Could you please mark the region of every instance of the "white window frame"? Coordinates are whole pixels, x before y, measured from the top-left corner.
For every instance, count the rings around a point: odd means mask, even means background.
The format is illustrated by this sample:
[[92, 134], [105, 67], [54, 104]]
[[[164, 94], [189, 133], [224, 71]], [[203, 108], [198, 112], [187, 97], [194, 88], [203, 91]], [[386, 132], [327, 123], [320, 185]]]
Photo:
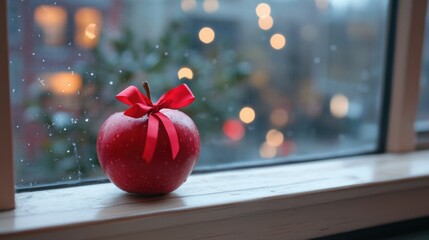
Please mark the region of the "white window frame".
[[[110, 184], [104, 184], [38, 192], [17, 194], [17, 209], [10, 211], [0, 212], [0, 227], [7, 227], [0, 235], [2, 239], [14, 238], [20, 236], [44, 239], [70, 236], [74, 238], [76, 233], [83, 238], [95, 238], [100, 237], [114, 239], [125, 237], [139, 239], [143, 236], [149, 239], [168, 236], [183, 237], [198, 236], [202, 237], [219, 233], [218, 239], [241, 239], [250, 236], [242, 233], [248, 231], [255, 236], [271, 236], [273, 226], [283, 226], [285, 230], [280, 238], [288, 237], [315, 237], [402, 220], [429, 215], [429, 210], [424, 203], [429, 202], [429, 170], [423, 169], [419, 174], [403, 172], [401, 166], [412, 166], [429, 162], [429, 151], [412, 153], [416, 147], [415, 138], [416, 134], [413, 127], [417, 105], [424, 28], [427, 0], [398, 0], [395, 51], [391, 103], [386, 147], [388, 152], [412, 152], [406, 155], [396, 154], [383, 154], [359, 157], [361, 163], [352, 165], [347, 158], [334, 161], [325, 161], [249, 170], [239, 170], [222, 173], [191, 176], [183, 191], [179, 190], [179, 197], [172, 207], [169, 203], [150, 203], [158, 210], [147, 213], [147, 206], [141, 206], [143, 201], [122, 194]], [[0, 210], [11, 209], [14, 203], [14, 194], [12, 145], [9, 86], [7, 47], [6, 0], [0, 0], [0, 55], [0, 110], [5, 117], [0, 118]], [[313, 171], [305, 181], [318, 180], [314, 175], [320, 174], [325, 170], [333, 171], [338, 166], [345, 172], [352, 168], [358, 174], [370, 169], [369, 173], [374, 174], [374, 179], [364, 183], [359, 182], [344, 186], [338, 183], [319, 186], [315, 183], [309, 190], [300, 190], [295, 194], [291, 194], [284, 190], [280, 191], [267, 185], [261, 185], [264, 190], [259, 196], [253, 196], [252, 181], [240, 191], [236, 191], [231, 195], [238, 196], [229, 202], [222, 201], [231, 196], [227, 191], [228, 187], [238, 183], [234, 176], [245, 176], [256, 181], [260, 181], [274, 173], [297, 168], [297, 172], [302, 171]], [[218, 201], [210, 196], [200, 196], [191, 190], [183, 192], [192, 187], [204, 188], [205, 184], [210, 188], [219, 188], [217, 193]], [[20, 217], [25, 207], [39, 207], [45, 214]], [[70, 213], [75, 208], [67, 206], [74, 201], [83, 201], [80, 210], [70, 217]], [[301, 227], [293, 223], [304, 218], [315, 219]], [[86, 217], [100, 212], [100, 216], [85, 221]], [[84, 202], [101, 201], [90, 208]], [[268, 221], [270, 225], [258, 224], [259, 220]], [[104, 204], [100, 197], [112, 202], [111, 204]], [[297, 186], [293, 183], [282, 183], [286, 186]], [[237, 232], [232, 232], [230, 226], [236, 226]], [[396, 211], [405, 205], [407, 210]], [[195, 198], [191, 198], [186, 194], [194, 194]], [[38, 227], [30, 228], [36, 222]], [[61, 211], [49, 213], [53, 209]], [[371, 210], [375, 214], [366, 214]], [[279, 182], [283, 179], [280, 173]]]

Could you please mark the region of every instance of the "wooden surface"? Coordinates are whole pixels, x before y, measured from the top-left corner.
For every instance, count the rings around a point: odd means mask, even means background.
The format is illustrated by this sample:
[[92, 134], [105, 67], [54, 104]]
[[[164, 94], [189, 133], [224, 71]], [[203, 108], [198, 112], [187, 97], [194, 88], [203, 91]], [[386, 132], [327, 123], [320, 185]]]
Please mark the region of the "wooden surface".
[[196, 175], [190, 177], [182, 187], [169, 195], [154, 197], [140, 197], [124, 193], [110, 183], [96, 185], [16, 194], [17, 209], [0, 213], [0, 239], [56, 239], [60, 236], [64, 239], [80, 238], [143, 239], [169, 238], [180, 239], [200, 238], [221, 239], [296, 239], [322, 236], [385, 223], [429, 215], [429, 151], [407, 154], [392, 154], [373, 156], [366, 156], [299, 164]]
[[391, 100], [388, 133], [386, 148], [388, 152], [406, 152], [416, 149], [416, 135], [414, 127], [418, 105], [419, 97], [419, 88], [424, 37], [425, 29], [425, 20], [427, 0], [402, 0], [398, 2], [398, 11], [395, 42], [393, 75], [392, 88], [392, 96]]
[[7, 26], [6, 1], [0, 0], [0, 117], [0, 191], [0, 210], [10, 209], [14, 207], [14, 188], [13, 167], [12, 146], [12, 142], [10, 106], [9, 91], [10, 91], [9, 84], [9, 61], [8, 57], [7, 30]]

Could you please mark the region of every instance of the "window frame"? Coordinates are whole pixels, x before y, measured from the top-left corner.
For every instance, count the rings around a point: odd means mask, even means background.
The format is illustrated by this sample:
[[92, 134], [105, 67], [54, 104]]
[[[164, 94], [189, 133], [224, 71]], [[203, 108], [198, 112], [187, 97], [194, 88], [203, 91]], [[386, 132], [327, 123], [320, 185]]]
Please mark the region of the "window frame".
[[[399, 0], [397, 1], [390, 1], [392, 5], [397, 7], [396, 14], [394, 34], [396, 41], [394, 41], [393, 59], [392, 80], [392, 88], [390, 100], [390, 110], [387, 133], [386, 146], [386, 152], [410, 152], [416, 150], [416, 134], [413, 127], [414, 123], [414, 117], [411, 117], [417, 108], [418, 90], [418, 80], [420, 75], [421, 55], [421, 51], [423, 48], [424, 24], [426, 11], [427, 0]], [[12, 208], [14, 203], [13, 161], [12, 152], [12, 129], [10, 108], [9, 77], [8, 73], [9, 69], [8, 56], [6, 54], [0, 57], [0, 108], [5, 117], [0, 118], [0, 139], [2, 143], [0, 147], [1, 156], [0, 163], [0, 210], [4, 210]], [[0, 47], [3, 53], [8, 53], [7, 36], [7, 13], [6, 0], [0, 1], [0, 37]], [[240, 174], [240, 170], [238, 170], [231, 173]], [[267, 174], [271, 171], [267, 168]], [[384, 93], [389, 96], [390, 92]], [[389, 78], [389, 73], [385, 78]], [[211, 213], [215, 214], [216, 210]], [[403, 114], [404, 110], [407, 114]]]
[[15, 199], [14, 198], [14, 182], [13, 161], [12, 138], [12, 132], [11, 111], [10, 98], [8, 53], [7, 22], [7, 13], [6, 0], [1, 0], [0, 5], [0, 51], [2, 54], [0, 57], [0, 109], [2, 116], [0, 119], [0, 151], [1, 155], [0, 158], [0, 211], [14, 208]]
[[417, 134], [414, 128], [418, 106], [419, 98], [419, 86], [421, 70], [425, 28], [425, 19], [427, 8], [427, 0], [416, 0], [410, 1], [402, 0], [398, 0], [396, 14], [396, 20], [393, 55], [393, 67], [390, 74], [392, 79], [390, 92], [384, 93], [390, 95], [389, 104], [389, 114], [386, 147], [386, 152], [407, 152], [416, 150], [417, 146]]

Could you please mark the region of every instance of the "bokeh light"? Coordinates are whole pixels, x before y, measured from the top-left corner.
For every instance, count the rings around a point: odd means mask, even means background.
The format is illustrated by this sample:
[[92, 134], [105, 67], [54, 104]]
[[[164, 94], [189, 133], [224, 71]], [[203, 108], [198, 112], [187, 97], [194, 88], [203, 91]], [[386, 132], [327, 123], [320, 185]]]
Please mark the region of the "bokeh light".
[[90, 23], [90, 25], [89, 23], [85, 29], [85, 34], [88, 38], [92, 40], [93, 39], [95, 39], [98, 35], [98, 28], [96, 24], [94, 23]]
[[256, 11], [256, 15], [261, 18], [261, 17], [268, 16], [270, 15], [271, 11], [271, 7], [266, 3], [262, 3], [258, 4], [255, 11]]
[[268, 15], [269, 16], [264, 16], [260, 18], [259, 17], [258, 23], [259, 27], [263, 30], [268, 30], [272, 28], [273, 24], [273, 19], [272, 17]]
[[255, 117], [255, 112], [253, 108], [249, 107], [245, 107], [241, 109], [239, 113], [240, 120], [245, 123], [248, 124], [254, 121]]
[[65, 38], [64, 34], [65, 30], [65, 26], [67, 21], [67, 14], [66, 10], [62, 7], [58, 6], [44, 5], [40, 5], [35, 9], [34, 14], [34, 19], [36, 23], [40, 26], [43, 31], [44, 35], [44, 40], [46, 44], [53, 45], [58, 45], [63, 43]]
[[203, 3], [203, 8], [205, 12], [210, 13], [217, 11], [219, 8], [219, 4], [218, 0], [205, 0]]
[[275, 157], [277, 153], [277, 149], [276, 148], [269, 145], [265, 142], [260, 146], [259, 152], [261, 157], [264, 158], [271, 158]]
[[288, 122], [289, 118], [288, 112], [284, 109], [282, 108], [278, 108], [274, 110], [273, 110], [270, 116], [270, 119], [272, 124], [277, 127], [281, 127], [285, 126]]
[[199, 38], [203, 43], [207, 44], [211, 43], [214, 39], [215, 37], [215, 33], [213, 29], [209, 27], [203, 27], [199, 32]]
[[341, 94], [336, 94], [331, 98], [330, 105], [330, 110], [332, 115], [337, 118], [342, 118], [346, 116], [349, 110], [349, 101], [347, 97]]
[[184, 12], [189, 12], [195, 9], [197, 5], [197, 4], [196, 0], [182, 0], [181, 3], [181, 7]]
[[192, 69], [191, 69], [188, 67], [184, 67], [180, 68], [177, 74], [179, 79], [187, 78], [188, 80], [192, 80], [193, 78], [193, 73]]
[[258, 88], [262, 88], [267, 85], [268, 82], [270, 78], [269, 74], [264, 70], [256, 70], [251, 74], [250, 79], [250, 83], [253, 87]]
[[75, 40], [79, 46], [87, 49], [94, 48], [98, 43], [101, 30], [102, 20], [102, 16], [101, 12], [97, 9], [88, 7], [83, 7], [76, 11], [74, 18], [76, 26], [75, 36]]
[[245, 134], [245, 130], [243, 126], [240, 121], [234, 119], [230, 119], [230, 120], [225, 121], [223, 125], [223, 131], [224, 133], [230, 140], [237, 141], [241, 140], [244, 136]]
[[80, 75], [75, 73], [69, 72], [55, 72], [57, 73], [47, 74], [45, 78], [46, 78], [48, 85], [47, 85], [50, 90], [56, 94], [61, 95], [68, 95], [75, 94], [79, 91], [82, 86], [82, 79]]
[[286, 43], [286, 38], [281, 34], [277, 33], [273, 35], [272, 36], [270, 39], [270, 43], [273, 49], [279, 50], [285, 47]]
[[281, 145], [283, 143], [284, 139], [283, 133], [275, 129], [272, 129], [268, 131], [266, 135], [266, 142], [269, 146], [273, 147], [277, 147]]

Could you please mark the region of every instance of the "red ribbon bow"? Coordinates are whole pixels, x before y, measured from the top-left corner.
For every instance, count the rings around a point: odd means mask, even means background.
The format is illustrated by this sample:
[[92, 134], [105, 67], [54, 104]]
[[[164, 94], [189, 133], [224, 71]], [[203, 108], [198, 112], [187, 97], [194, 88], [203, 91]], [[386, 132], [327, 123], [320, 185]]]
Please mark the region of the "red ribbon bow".
[[179, 142], [177, 132], [174, 125], [168, 117], [159, 111], [159, 110], [164, 108], [177, 109], [184, 107], [192, 103], [195, 99], [194, 95], [186, 84], [183, 84], [170, 90], [163, 95], [161, 97], [154, 105], [149, 96], [146, 96], [141, 93], [138, 88], [134, 86], [130, 86], [118, 94], [116, 97], [121, 102], [130, 106], [124, 113], [126, 115], [135, 118], [139, 118], [147, 114], [148, 114], [148, 126], [145, 145], [143, 153], [143, 159], [150, 163], [155, 151], [158, 138], [159, 124], [161, 122], [165, 129], [169, 139], [171, 147], [173, 160], [175, 159], [179, 152]]

